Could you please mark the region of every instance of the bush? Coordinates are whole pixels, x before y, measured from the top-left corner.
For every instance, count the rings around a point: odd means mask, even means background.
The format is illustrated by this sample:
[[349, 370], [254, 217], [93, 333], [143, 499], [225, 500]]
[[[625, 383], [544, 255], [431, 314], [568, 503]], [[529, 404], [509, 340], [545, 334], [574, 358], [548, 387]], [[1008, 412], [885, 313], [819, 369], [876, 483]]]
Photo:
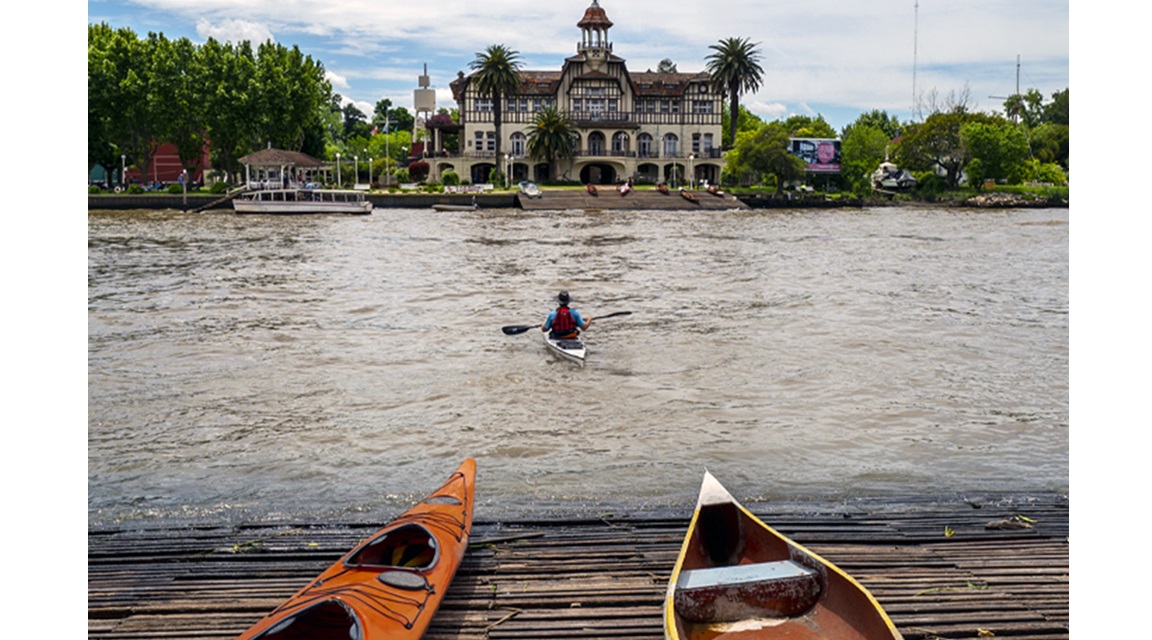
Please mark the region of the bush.
[[924, 172], [915, 172], [914, 175], [917, 181], [916, 191], [931, 196], [937, 195], [947, 190], [948, 186], [945, 178], [931, 171]]
[[441, 177], [444, 185], [449, 186], [456, 186], [460, 184], [460, 177], [454, 170], [448, 169], [443, 172]]
[[395, 170], [393, 176], [396, 182], [401, 183], [407, 183], [412, 182], [408, 168], [400, 168]]
[[417, 161], [408, 165], [407, 170], [412, 182], [421, 182], [428, 176], [430, 169], [429, 163], [422, 161]]
[[99, 194], [103, 192], [103, 189], [97, 185], [90, 185], [88, 189], [88, 194]]
[[133, 184], [126, 188], [127, 193], [132, 194], [142, 194], [146, 192], [142, 186], [138, 184]]
[[208, 192], [214, 194], [222, 194], [226, 193], [229, 187], [228, 183], [223, 181], [219, 181], [211, 184], [208, 188]]
[[183, 193], [183, 186], [178, 183], [174, 183], [169, 185], [166, 189], [167, 193], [172, 194], [178, 195]]

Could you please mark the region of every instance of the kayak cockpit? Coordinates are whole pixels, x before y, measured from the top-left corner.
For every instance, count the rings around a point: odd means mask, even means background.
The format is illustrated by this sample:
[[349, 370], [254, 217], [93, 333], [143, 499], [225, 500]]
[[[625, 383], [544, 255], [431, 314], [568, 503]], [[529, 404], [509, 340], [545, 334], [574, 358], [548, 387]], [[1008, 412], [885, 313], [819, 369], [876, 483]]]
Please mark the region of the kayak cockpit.
[[351, 555], [344, 563], [350, 567], [379, 568], [396, 568], [426, 570], [436, 565], [439, 555], [439, 546], [434, 535], [425, 527], [415, 524], [406, 524], [385, 532], [365, 544]]
[[310, 606], [282, 620], [255, 637], [253, 640], [311, 640], [315, 638], [347, 638], [351, 640], [360, 640], [363, 636], [362, 626], [357, 616], [347, 604], [337, 598], [331, 598]]

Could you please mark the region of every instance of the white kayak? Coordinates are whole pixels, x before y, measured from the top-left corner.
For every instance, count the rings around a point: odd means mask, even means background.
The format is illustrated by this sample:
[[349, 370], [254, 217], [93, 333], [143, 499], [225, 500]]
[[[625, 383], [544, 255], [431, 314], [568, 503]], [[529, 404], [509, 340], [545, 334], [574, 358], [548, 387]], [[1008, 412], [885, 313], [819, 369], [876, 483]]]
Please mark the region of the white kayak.
[[553, 352], [561, 356], [576, 362], [582, 363], [585, 361], [586, 349], [585, 343], [581, 338], [569, 339], [554, 339], [550, 337], [550, 332], [543, 332], [544, 340], [548, 348]]

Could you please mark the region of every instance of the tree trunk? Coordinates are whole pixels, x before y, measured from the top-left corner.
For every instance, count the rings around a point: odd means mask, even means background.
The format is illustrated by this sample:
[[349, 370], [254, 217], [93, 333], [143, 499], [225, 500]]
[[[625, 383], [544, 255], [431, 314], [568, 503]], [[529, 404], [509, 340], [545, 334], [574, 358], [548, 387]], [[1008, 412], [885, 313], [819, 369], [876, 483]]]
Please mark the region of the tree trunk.
[[736, 135], [738, 128], [739, 104], [739, 96], [738, 92], [735, 88], [730, 91], [729, 105], [730, 111], [729, 134], [729, 148], [734, 147]]

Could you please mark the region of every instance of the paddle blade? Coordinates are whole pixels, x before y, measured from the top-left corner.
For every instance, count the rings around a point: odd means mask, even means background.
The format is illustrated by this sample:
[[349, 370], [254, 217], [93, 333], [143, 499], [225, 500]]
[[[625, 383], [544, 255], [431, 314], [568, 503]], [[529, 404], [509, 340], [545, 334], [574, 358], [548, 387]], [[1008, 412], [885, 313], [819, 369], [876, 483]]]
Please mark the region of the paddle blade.
[[537, 328], [537, 325], [514, 325], [510, 326], [505, 326], [501, 329], [504, 334], [509, 335], [515, 335], [524, 333], [532, 329]]

